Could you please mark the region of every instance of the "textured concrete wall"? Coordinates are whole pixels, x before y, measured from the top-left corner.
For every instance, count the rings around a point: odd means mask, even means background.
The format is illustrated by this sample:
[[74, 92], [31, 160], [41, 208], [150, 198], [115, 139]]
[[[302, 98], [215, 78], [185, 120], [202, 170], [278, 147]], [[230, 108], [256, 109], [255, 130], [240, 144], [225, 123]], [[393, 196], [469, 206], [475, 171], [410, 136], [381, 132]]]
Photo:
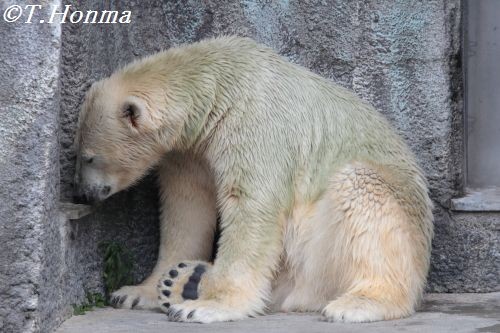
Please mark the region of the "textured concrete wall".
[[[32, 332], [47, 329], [55, 324], [54, 320], [59, 314], [57, 288], [60, 283], [57, 267], [60, 259], [58, 245], [60, 241], [58, 212], [59, 156], [58, 138], [59, 106], [59, 89], [60, 25], [32, 25], [20, 23], [10, 23], [0, 20], [0, 120], [0, 332]], [[0, 8], [2, 12], [12, 1], [1, 1]], [[52, 0], [46, 4], [58, 4], [58, 0]]]
[[[0, 232], [0, 243], [9, 244], [8, 251], [0, 251], [0, 300], [9, 297], [15, 301], [0, 305], [0, 317], [5, 325], [16, 322], [37, 327], [37, 318], [44, 318], [42, 329], [56, 324], [71, 311], [70, 304], [81, 302], [86, 291], [102, 291], [101, 255], [97, 246], [104, 240], [116, 240], [131, 249], [135, 259], [134, 279], [141, 280], [154, 265], [158, 241], [157, 189], [152, 175], [137, 186], [108, 200], [92, 214], [79, 221], [68, 221], [53, 208], [57, 191], [56, 127], [57, 116], [47, 111], [60, 109], [59, 128], [60, 197], [62, 201], [71, 201], [74, 158], [72, 144], [78, 111], [85, 91], [92, 81], [108, 75], [116, 68], [133, 59], [177, 44], [223, 34], [250, 36], [270, 46], [289, 59], [354, 90], [384, 113], [415, 152], [428, 177], [435, 205], [436, 232], [428, 290], [442, 292], [499, 290], [499, 236], [500, 214], [454, 214], [447, 210], [449, 199], [459, 195], [463, 186], [461, 57], [460, 0], [396, 1], [392, 0], [344, 1], [231, 1], [199, 0], [181, 1], [139, 0], [107, 1], [89, 0], [84, 2], [69, 0], [73, 10], [132, 10], [132, 24], [120, 25], [62, 24], [62, 50], [57, 49], [58, 28], [53, 26], [15, 26], [0, 23], [0, 36], [16, 36], [26, 41], [21, 45], [8, 40], [0, 51], [0, 70], [8, 80], [0, 87], [1, 111], [7, 110], [7, 119], [0, 127], [0, 194], [8, 199], [0, 203], [0, 214], [5, 231]], [[38, 62], [19, 62], [18, 55], [32, 55], [36, 47]], [[60, 101], [57, 96], [57, 75], [60, 79]], [[43, 253], [51, 254], [51, 262], [43, 261]], [[46, 33], [42, 38], [32, 33], [37, 29]], [[42, 78], [31, 85], [33, 74]], [[25, 274], [23, 268], [40, 267]], [[44, 153], [37, 149], [45, 144]], [[19, 253], [18, 247], [29, 250]], [[57, 66], [60, 54], [60, 74]]]

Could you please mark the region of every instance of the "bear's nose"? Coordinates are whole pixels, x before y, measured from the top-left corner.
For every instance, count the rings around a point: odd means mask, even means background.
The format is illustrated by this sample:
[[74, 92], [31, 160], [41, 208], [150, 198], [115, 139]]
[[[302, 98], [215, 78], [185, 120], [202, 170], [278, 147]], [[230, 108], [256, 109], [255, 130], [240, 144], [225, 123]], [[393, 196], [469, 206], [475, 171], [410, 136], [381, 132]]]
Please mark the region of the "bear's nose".
[[101, 190], [101, 194], [102, 196], [106, 196], [110, 193], [111, 189], [111, 187], [109, 186], [104, 186]]
[[74, 196], [73, 194], [73, 202], [76, 204], [89, 204], [89, 202], [86, 196], [84, 195], [79, 194], [75, 194]]

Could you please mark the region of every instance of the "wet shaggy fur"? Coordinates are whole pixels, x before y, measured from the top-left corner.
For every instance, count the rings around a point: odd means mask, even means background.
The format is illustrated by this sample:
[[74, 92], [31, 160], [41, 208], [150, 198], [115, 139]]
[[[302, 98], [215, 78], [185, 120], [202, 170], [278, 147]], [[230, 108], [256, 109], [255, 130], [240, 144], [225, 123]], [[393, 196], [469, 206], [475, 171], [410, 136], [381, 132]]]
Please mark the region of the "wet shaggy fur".
[[[411, 152], [382, 116], [352, 93], [301, 67], [290, 63], [268, 48], [246, 38], [222, 37], [170, 49], [132, 63], [93, 85], [87, 94], [80, 116], [76, 143], [78, 152], [76, 182], [81, 194], [93, 199], [102, 200], [134, 183], [155, 166], [158, 170], [161, 193], [161, 242], [158, 262], [151, 276], [138, 286], [127, 286], [112, 294], [116, 306], [124, 308], [162, 308], [171, 320], [203, 323], [241, 319], [270, 311], [319, 311], [327, 321], [364, 322], [400, 318], [410, 315], [421, 298], [428, 270], [432, 232], [432, 216], [426, 181]], [[220, 217], [221, 235], [214, 264], [209, 263], [218, 213]]]

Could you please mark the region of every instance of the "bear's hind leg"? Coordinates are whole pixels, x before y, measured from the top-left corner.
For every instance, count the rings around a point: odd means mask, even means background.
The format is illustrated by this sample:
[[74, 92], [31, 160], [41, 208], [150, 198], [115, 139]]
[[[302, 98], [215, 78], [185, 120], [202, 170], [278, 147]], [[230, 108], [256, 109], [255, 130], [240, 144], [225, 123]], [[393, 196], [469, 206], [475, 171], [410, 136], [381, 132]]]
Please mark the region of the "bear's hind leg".
[[336, 244], [331, 255], [335, 273], [327, 277], [330, 283], [337, 284], [330, 302], [325, 306], [322, 312], [325, 320], [340, 322], [368, 322], [401, 318], [412, 314], [422, 294], [429, 264], [430, 244], [432, 233], [431, 205], [423, 186], [417, 182], [412, 184], [413, 178], [402, 187], [406, 180], [381, 166], [354, 164], [348, 166], [334, 176], [331, 186], [326, 198], [330, 203], [330, 209], [338, 218], [331, 224], [332, 240]]

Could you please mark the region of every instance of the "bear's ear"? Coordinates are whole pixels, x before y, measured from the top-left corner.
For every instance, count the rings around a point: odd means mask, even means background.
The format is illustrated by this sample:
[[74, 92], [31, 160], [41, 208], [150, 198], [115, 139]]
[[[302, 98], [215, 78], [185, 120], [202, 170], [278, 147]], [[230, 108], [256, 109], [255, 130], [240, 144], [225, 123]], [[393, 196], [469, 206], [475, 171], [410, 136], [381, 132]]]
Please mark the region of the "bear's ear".
[[138, 122], [139, 118], [141, 115], [141, 111], [137, 104], [130, 102], [126, 102], [128, 103], [125, 103], [122, 109], [122, 117], [125, 118], [132, 127], [137, 129], [138, 127]]
[[146, 104], [141, 99], [134, 96], [129, 96], [125, 101], [121, 107], [120, 114], [121, 118], [126, 122], [128, 127], [135, 132], [142, 132], [153, 129], [151, 127], [152, 123], [151, 118], [148, 112]]

